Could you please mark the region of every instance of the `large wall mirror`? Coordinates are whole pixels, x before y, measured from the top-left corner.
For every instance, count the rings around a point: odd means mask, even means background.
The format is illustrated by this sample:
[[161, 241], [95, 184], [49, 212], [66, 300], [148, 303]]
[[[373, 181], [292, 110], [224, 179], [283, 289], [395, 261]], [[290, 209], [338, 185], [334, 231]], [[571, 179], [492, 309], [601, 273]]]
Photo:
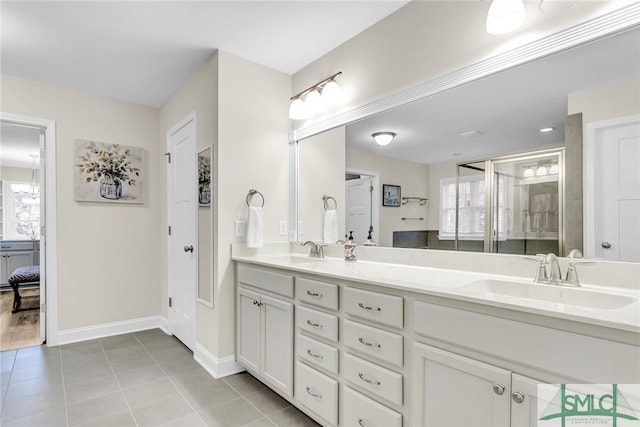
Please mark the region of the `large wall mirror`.
[[[522, 239], [523, 233], [528, 233], [528, 250], [521, 245], [512, 253], [533, 253], [549, 246], [541, 240], [552, 238], [566, 240], [563, 255], [572, 248], [582, 248], [582, 173], [583, 124], [607, 110], [620, 111], [619, 94], [632, 92], [632, 111], [618, 116], [637, 114], [640, 61], [640, 28], [635, 26], [503, 71], [474, 80], [389, 110], [342, 124], [298, 141], [298, 220], [305, 232], [297, 240], [323, 240], [322, 197], [327, 194], [337, 199], [339, 237], [355, 229], [374, 229], [373, 237], [379, 246], [442, 249], [456, 249], [452, 233], [442, 231], [446, 208], [456, 207], [456, 196], [446, 192], [446, 185], [459, 179], [461, 165], [469, 165], [461, 175], [471, 171], [484, 177], [486, 161], [498, 161], [499, 167], [490, 173], [514, 178], [508, 184], [515, 192], [503, 194], [507, 198], [502, 214], [512, 229], [503, 239]], [[458, 195], [458, 206], [498, 194], [483, 190], [484, 180], [478, 186], [468, 185], [468, 191], [476, 193], [465, 198]], [[382, 206], [384, 184], [400, 187], [400, 206]], [[396, 135], [388, 145], [377, 145], [372, 137], [375, 132], [392, 132]], [[460, 245], [457, 250], [483, 250], [481, 245]], [[520, 160], [504, 165], [504, 157], [516, 155]], [[360, 230], [355, 237], [360, 244], [368, 237]], [[353, 225], [352, 218], [363, 217], [364, 226]], [[371, 195], [361, 190], [373, 187]]]
[[198, 196], [198, 212], [197, 216], [198, 222], [198, 302], [213, 307], [213, 301], [213, 205], [212, 159], [213, 161], [212, 147], [210, 146], [198, 152], [197, 158], [198, 178], [197, 188]]

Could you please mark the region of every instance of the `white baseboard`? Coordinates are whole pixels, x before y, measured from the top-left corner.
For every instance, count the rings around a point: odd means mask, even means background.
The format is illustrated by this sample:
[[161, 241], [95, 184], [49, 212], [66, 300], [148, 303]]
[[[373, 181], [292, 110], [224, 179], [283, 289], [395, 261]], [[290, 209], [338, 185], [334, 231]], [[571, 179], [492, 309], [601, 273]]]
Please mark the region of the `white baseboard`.
[[221, 358], [218, 358], [201, 345], [197, 343], [194, 353], [194, 359], [216, 379], [228, 376], [245, 370], [241, 365], [237, 363], [233, 355]]
[[167, 334], [171, 335], [167, 327], [168, 322], [166, 318], [162, 316], [152, 316], [148, 317], [116, 322], [58, 331], [54, 339], [49, 339], [46, 345], [55, 346], [84, 341], [111, 336], [140, 331], [157, 328], [161, 329]]

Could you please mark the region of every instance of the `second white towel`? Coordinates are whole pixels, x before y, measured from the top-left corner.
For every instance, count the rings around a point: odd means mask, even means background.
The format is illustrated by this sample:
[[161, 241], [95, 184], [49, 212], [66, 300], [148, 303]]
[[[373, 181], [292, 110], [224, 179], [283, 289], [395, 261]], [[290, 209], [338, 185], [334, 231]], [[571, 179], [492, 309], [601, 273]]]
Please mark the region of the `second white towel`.
[[324, 243], [329, 244], [335, 244], [338, 239], [338, 229], [337, 214], [336, 210], [326, 210], [324, 213]]
[[247, 225], [247, 238], [246, 236], [247, 247], [252, 248], [259, 248], [263, 246], [263, 228], [262, 211], [262, 207], [249, 206], [249, 209]]

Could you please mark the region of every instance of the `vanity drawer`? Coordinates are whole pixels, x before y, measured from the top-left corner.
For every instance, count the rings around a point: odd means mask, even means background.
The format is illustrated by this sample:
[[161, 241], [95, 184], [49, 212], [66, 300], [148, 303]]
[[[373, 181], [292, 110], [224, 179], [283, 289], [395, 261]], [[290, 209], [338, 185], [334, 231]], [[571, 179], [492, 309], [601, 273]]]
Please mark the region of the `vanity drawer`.
[[338, 382], [331, 378], [302, 363], [296, 362], [295, 397], [308, 408], [335, 426], [338, 421]]
[[344, 327], [344, 343], [349, 347], [368, 355], [390, 363], [400, 367], [403, 366], [403, 336], [348, 320], [345, 320]]
[[295, 286], [297, 299], [318, 306], [333, 310], [338, 310], [338, 286], [335, 284], [328, 283], [304, 278], [296, 277]]
[[343, 374], [346, 379], [371, 393], [397, 405], [401, 407], [403, 398], [403, 378], [401, 374], [395, 372], [345, 352], [343, 364]]
[[348, 426], [383, 427], [402, 427], [402, 415], [348, 387], [344, 387], [342, 395], [343, 397], [343, 425]]
[[293, 276], [289, 275], [252, 267], [240, 264], [237, 269], [237, 276], [238, 283], [262, 289], [293, 298]]
[[296, 325], [301, 329], [308, 332], [335, 342], [338, 340], [338, 317], [334, 315], [307, 308], [306, 307], [296, 306]]
[[345, 287], [343, 302], [345, 312], [358, 317], [401, 329], [403, 326], [403, 298], [398, 296], [391, 295]]
[[339, 350], [332, 346], [320, 342], [316, 340], [301, 334], [297, 334], [296, 341], [296, 352], [297, 356], [312, 364], [322, 367], [335, 374], [338, 374], [339, 358]]

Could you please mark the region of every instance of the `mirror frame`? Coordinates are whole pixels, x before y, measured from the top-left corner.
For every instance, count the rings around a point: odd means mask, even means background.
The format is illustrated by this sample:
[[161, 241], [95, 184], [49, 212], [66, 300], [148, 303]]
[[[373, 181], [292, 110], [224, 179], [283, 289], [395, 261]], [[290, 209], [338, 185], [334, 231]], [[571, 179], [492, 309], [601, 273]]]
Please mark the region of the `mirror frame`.
[[640, 4], [634, 3], [548, 36], [533, 41], [524, 45], [487, 58], [452, 72], [426, 81], [417, 85], [372, 102], [329, 117], [290, 132], [289, 137], [290, 178], [289, 187], [289, 242], [298, 242], [298, 184], [299, 162], [299, 141], [337, 127], [346, 125], [390, 110], [408, 103], [434, 95], [456, 87], [568, 49], [609, 36], [636, 28], [640, 28]]
[[[210, 200], [208, 204], [200, 203], [198, 198], [197, 209], [197, 218], [198, 222], [197, 241], [198, 254], [197, 267], [197, 302], [213, 309], [214, 299], [214, 211], [213, 206], [214, 202], [213, 164], [213, 146], [209, 145], [197, 151], [196, 162], [197, 171], [199, 174], [200, 163], [200, 159], [207, 157], [202, 154], [209, 151], [210, 173], [209, 185], [210, 191]], [[205, 243], [200, 232], [200, 215], [202, 211], [209, 211], [209, 222], [210, 232], [208, 237], [210, 240], [207, 245], [210, 256], [207, 261], [210, 266], [209, 279], [208, 286], [201, 286], [200, 259], [201, 245]], [[209, 299], [201, 297], [201, 289], [208, 289], [209, 293]], [[200, 185], [197, 183], [197, 187]]]

